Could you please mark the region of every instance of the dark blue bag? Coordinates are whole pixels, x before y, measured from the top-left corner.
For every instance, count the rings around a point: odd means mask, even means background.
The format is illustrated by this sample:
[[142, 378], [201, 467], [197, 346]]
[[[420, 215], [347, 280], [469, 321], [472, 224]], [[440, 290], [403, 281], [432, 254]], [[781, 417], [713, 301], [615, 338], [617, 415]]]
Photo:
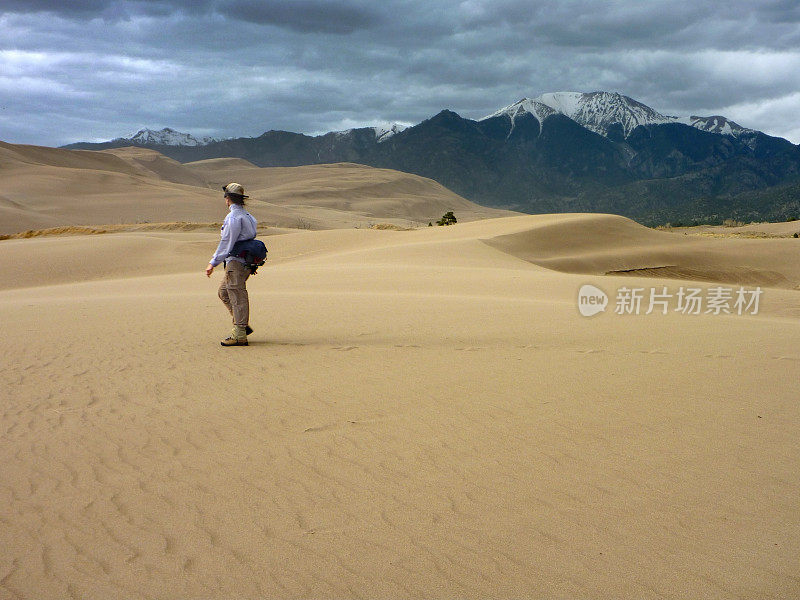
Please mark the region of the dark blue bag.
[[250, 269], [251, 273], [255, 273], [258, 267], [264, 265], [266, 260], [268, 251], [264, 243], [257, 239], [252, 239], [248, 240], [241, 240], [235, 243], [228, 257], [235, 257], [244, 260], [246, 266]]

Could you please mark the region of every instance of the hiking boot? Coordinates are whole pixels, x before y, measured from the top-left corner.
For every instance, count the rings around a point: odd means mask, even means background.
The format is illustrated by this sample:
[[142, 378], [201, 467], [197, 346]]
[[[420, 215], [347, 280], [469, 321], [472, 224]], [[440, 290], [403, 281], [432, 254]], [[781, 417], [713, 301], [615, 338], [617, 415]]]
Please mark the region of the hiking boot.
[[235, 325], [229, 337], [219, 343], [223, 346], [248, 346], [246, 328]]

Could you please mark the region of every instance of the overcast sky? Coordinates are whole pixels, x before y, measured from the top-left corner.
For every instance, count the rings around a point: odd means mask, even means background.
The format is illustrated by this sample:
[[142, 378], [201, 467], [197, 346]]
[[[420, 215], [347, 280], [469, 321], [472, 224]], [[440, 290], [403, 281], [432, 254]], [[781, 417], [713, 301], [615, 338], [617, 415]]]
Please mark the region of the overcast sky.
[[721, 114], [741, 124], [800, 143], [800, 1], [794, 0], [165, 0], [1, 0], [0, 5], [0, 141], [49, 145], [112, 139], [148, 127], [158, 129], [167, 126], [199, 136], [257, 136], [267, 130], [280, 129], [313, 134], [359, 126], [419, 122], [447, 108], [469, 118], [479, 118], [521, 98], [554, 91], [619, 91], [667, 115]]

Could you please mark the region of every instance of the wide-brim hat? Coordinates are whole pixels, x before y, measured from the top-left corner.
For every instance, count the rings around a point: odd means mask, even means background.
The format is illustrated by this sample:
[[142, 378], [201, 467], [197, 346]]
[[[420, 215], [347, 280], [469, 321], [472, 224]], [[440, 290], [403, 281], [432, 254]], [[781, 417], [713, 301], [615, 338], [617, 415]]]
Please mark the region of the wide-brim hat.
[[222, 187], [222, 188], [226, 194], [230, 194], [240, 196], [243, 198], [250, 198], [245, 193], [244, 187], [238, 183], [233, 182]]

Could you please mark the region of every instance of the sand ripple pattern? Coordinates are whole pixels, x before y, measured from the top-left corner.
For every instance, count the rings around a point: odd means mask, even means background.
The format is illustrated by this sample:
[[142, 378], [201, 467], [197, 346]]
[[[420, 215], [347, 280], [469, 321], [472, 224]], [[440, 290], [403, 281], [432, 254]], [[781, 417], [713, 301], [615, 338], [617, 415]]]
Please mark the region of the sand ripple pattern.
[[[797, 307], [795, 291], [769, 289], [763, 315], [752, 319], [668, 316], [615, 320], [612, 314], [584, 320], [574, 306], [574, 293], [587, 276], [554, 273], [491, 248], [477, 239], [517, 228], [517, 221], [436, 233], [407, 232], [414, 244], [397, 245], [399, 232], [356, 233], [346, 253], [334, 241], [347, 233], [318, 234], [333, 250], [314, 249], [315, 232], [273, 243], [277, 261], [250, 283], [256, 331], [248, 348], [221, 349], [217, 341], [228, 329], [212, 286], [201, 273], [106, 279], [0, 292], [6, 350], [0, 364], [0, 598], [789, 598], [798, 596], [800, 465], [797, 322], [779, 315]], [[280, 261], [306, 248], [309, 258]]]

